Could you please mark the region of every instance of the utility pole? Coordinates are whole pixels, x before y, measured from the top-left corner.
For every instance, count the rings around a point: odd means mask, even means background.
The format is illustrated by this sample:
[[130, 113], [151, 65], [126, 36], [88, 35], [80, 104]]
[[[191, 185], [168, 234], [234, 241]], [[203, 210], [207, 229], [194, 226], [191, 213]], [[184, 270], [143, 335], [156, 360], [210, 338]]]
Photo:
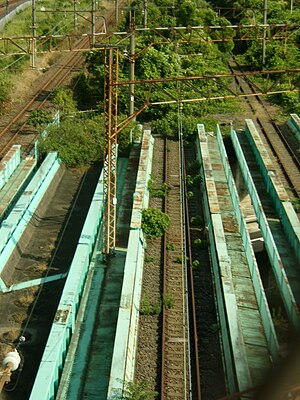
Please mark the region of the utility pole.
[[144, 0], [144, 9], [143, 7], [144, 20], [143, 24], [144, 28], [147, 28], [147, 0]]
[[115, 0], [115, 24], [117, 27], [118, 23], [118, 13], [119, 15], [118, 6], [118, 0]]
[[[135, 31], [136, 27], [135, 16], [135, 9], [130, 9], [130, 14], [129, 29], [131, 33], [130, 38], [130, 81], [134, 81], [135, 77], [135, 57], [134, 59], [135, 53]], [[134, 112], [134, 84], [130, 82], [129, 87], [129, 115], [132, 115]]]
[[36, 66], [36, 5], [35, 0], [32, 0], [32, 39], [31, 58], [31, 64], [32, 68], [35, 68]]
[[95, 43], [95, 10], [96, 12], [95, 7], [95, 0], [92, 0], [92, 44], [94, 47]]
[[8, 14], [9, 2], [9, 0], [6, 0], [6, 16]]
[[263, 33], [263, 38], [262, 55], [262, 69], [266, 68], [265, 67], [266, 48], [266, 40], [267, 26], [266, 28], [267, 22], [267, 0], [264, 0], [263, 18], [263, 26], [264, 24]]
[[74, 27], [76, 27], [77, 23], [77, 19], [76, 4], [76, 0], [74, 0]]

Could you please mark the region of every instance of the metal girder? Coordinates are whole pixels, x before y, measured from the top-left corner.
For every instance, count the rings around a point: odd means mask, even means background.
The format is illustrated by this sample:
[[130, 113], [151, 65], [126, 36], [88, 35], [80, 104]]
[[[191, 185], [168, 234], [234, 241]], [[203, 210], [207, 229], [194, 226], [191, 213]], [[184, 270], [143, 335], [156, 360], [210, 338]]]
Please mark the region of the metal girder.
[[[180, 44], [211, 42], [244, 41], [263, 40], [264, 30], [268, 32], [266, 40], [289, 40], [300, 31], [300, 24], [251, 24], [249, 25], [203, 26], [186, 27], [136, 28], [135, 34], [143, 34], [144, 38], [149, 37], [149, 42], [144, 46], [147, 48], [155, 45], [175, 43]], [[108, 35], [104, 24], [103, 26], [104, 32], [97, 32], [93, 35], [89, 34], [76, 35], [48, 35], [36, 36], [36, 53], [71, 51], [86, 51], [91, 49], [94, 45], [99, 46], [99, 44], [110, 44], [119, 45], [131, 37], [132, 32], [112, 32]], [[26, 54], [30, 54], [32, 39], [31, 35], [21, 37], [0, 37], [0, 54], [9, 55]], [[89, 36], [88, 46], [81, 48], [76, 47], [75, 41]], [[57, 41], [59, 39], [68, 43], [65, 49], [58, 48]], [[135, 59], [146, 50], [143, 49], [135, 54]], [[56, 45], [51, 45], [53, 41]]]
[[103, 249], [102, 251], [105, 256], [111, 255], [115, 249], [116, 231], [116, 203], [117, 205], [116, 188], [117, 158], [117, 114], [118, 86], [114, 83], [118, 81], [118, 52], [116, 48], [109, 47], [104, 50], [105, 56], [104, 69], [105, 73], [104, 80], [104, 114], [105, 124], [104, 147], [104, 160], [103, 175], [104, 179], [103, 186]]
[[[169, 43], [181, 44], [209, 42], [244, 41], [262, 40], [264, 36], [264, 30], [268, 31], [267, 41], [276, 40], [287, 40], [292, 38], [292, 36], [298, 33], [300, 28], [300, 24], [256, 24], [242, 25], [191, 26], [187, 27], [176, 27], [136, 28], [136, 34], [143, 34], [144, 39], [147, 47], [151, 45], [171, 44]], [[130, 34], [127, 32], [115, 32], [109, 37], [119, 41], [121, 36], [124, 40]], [[147, 43], [147, 36], [149, 39], [149, 43]]]
[[[239, 72], [232, 73], [208, 75], [150, 79], [130, 81], [119, 81], [114, 84], [120, 86], [127, 85], [133, 82], [136, 86], [143, 85], [143, 95], [145, 95], [148, 105], [173, 104], [178, 103], [178, 99], [174, 99], [174, 93], [168, 91], [165, 85], [170, 84], [170, 89], [174, 87], [174, 82], [181, 82], [181, 98], [180, 102], [185, 103], [191, 102], [233, 98], [238, 97], [245, 97], [270, 94], [274, 94], [292, 92], [299, 92], [299, 81], [296, 77], [300, 77], [300, 68], [294, 68], [294, 69]], [[254, 91], [243, 92], [240, 86], [236, 84], [235, 78], [253, 84]], [[169, 99], [164, 101], [160, 98], [156, 98], [155, 95], [159, 91], [151, 91], [152, 88], [159, 88]], [[265, 76], [265, 79], [259, 83], [252, 80], [256, 76]], [[283, 76], [290, 79], [282, 83]], [[139, 101], [144, 101], [140, 94]], [[269, 78], [273, 75], [273, 79]], [[218, 89], [221, 88], [222, 92]]]

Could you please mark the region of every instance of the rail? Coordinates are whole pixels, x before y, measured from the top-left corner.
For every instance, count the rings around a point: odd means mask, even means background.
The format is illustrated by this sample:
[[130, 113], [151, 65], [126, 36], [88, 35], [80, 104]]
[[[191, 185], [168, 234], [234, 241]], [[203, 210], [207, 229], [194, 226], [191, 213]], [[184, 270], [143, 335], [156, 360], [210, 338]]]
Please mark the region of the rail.
[[165, 201], [165, 210], [170, 218], [170, 226], [164, 238], [163, 295], [163, 304], [162, 359], [161, 382], [161, 399], [189, 399], [192, 391], [191, 385], [190, 358], [189, 351], [190, 347], [188, 307], [186, 294], [187, 292], [187, 269], [184, 230], [183, 226], [184, 222], [183, 214], [184, 210], [181, 163], [182, 158], [181, 149], [177, 141], [169, 141], [165, 143], [165, 177], [167, 185], [167, 191]]

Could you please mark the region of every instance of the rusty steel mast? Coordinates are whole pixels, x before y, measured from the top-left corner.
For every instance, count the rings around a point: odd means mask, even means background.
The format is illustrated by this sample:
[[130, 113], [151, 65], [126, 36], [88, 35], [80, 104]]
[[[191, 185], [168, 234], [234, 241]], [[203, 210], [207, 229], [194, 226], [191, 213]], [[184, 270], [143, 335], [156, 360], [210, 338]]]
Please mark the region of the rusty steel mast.
[[[283, 90], [278, 90], [277, 86], [273, 84], [260, 90], [256, 89], [255, 93], [242, 94], [234, 91], [228, 83], [224, 83], [223, 78], [236, 77], [243, 79], [249, 79], [251, 75], [264, 74], [268, 76], [274, 74], [294, 74], [300, 72], [299, 68], [277, 71], [266, 71], [211, 75], [207, 76], [179, 77], [159, 79], [135, 80], [132, 71], [129, 81], [118, 82], [118, 69], [119, 45], [129, 38], [131, 40], [129, 60], [131, 67], [131, 72], [134, 67], [134, 62], [147, 48], [157, 44], [168, 44], [172, 43], [183, 44], [194, 42], [213, 42], [245, 40], [288, 40], [299, 30], [300, 24], [259, 24], [219, 26], [169, 27], [148, 28], [144, 20], [144, 28], [140, 29], [135, 27], [134, 15], [131, 15], [131, 22], [129, 32], [112, 32], [108, 35], [106, 31], [106, 24], [104, 19], [105, 33], [96, 33], [94, 24], [92, 20], [92, 31], [90, 44], [94, 47], [103, 49], [105, 54], [104, 69], [105, 73], [104, 94], [104, 115], [105, 123], [104, 146], [104, 176], [103, 243], [103, 254], [107, 256], [112, 253], [115, 247], [116, 233], [116, 207], [117, 201], [116, 192], [117, 184], [116, 180], [117, 166], [117, 136], [120, 131], [149, 105], [170, 104], [178, 102], [175, 98], [168, 101], [149, 101], [146, 95], [144, 105], [134, 112], [134, 99], [130, 103], [129, 117], [118, 125], [118, 87], [122, 85], [129, 86], [130, 96], [134, 97], [134, 85], [141, 84], [156, 86], [161, 83], [176, 82], [187, 83], [191, 87], [193, 81], [204, 79], [218, 81], [223, 88], [227, 87], [229, 94], [213, 97], [208, 93], [195, 98], [182, 98], [180, 103], [227, 98], [252, 96], [271, 93], [280, 93], [292, 91], [299, 91], [299, 85]], [[17, 54], [30, 54], [35, 61], [36, 54], [52, 51], [86, 51], [88, 48], [79, 48], [72, 44], [70, 38], [78, 38], [87, 35], [62, 35], [36, 36], [35, 27], [35, 19], [33, 19], [33, 37], [0, 37], [0, 55]], [[135, 54], [134, 47], [134, 35], [140, 31], [150, 35], [151, 39], [147, 47]], [[64, 50], [57, 50], [57, 48], [51, 48], [51, 40], [59, 38], [68, 40], [68, 48]], [[50, 47], [45, 51], [42, 47], [46, 42]], [[116, 39], [115, 44], [110, 46], [111, 38]], [[118, 1], [115, 1], [116, 13], [118, 9]], [[93, 9], [92, 15], [95, 11], [95, 4], [93, 0]], [[237, 35], [230, 35], [233, 30]], [[172, 40], [169, 35], [170, 30], [172, 34]], [[36, 0], [32, 0], [33, 6]], [[255, 35], [251, 34], [255, 29]], [[264, 37], [267, 31], [267, 38]], [[76, 10], [71, 10], [76, 14]]]
[[117, 205], [116, 188], [117, 160], [117, 125], [118, 103], [118, 86], [114, 84], [118, 79], [118, 51], [112, 47], [104, 49], [104, 52], [104, 108], [105, 129], [104, 138], [104, 155], [103, 178], [103, 253], [108, 256], [115, 247], [116, 231], [116, 203]]

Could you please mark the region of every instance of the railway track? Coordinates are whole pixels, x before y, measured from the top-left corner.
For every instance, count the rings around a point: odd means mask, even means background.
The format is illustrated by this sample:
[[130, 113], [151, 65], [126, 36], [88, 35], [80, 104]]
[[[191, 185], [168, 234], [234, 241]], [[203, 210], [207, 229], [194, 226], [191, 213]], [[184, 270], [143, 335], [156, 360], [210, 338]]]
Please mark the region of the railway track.
[[170, 216], [170, 226], [163, 238], [147, 239], [147, 246], [143, 284], [142, 307], [145, 299], [152, 304], [157, 304], [157, 299], [162, 299], [162, 311], [151, 315], [142, 314], [140, 318], [139, 339], [135, 380], [140, 381], [146, 380], [151, 384], [151, 388], [159, 393], [159, 399], [200, 399], [200, 377], [197, 334], [196, 313], [196, 306], [194, 300], [194, 290], [190, 263], [192, 262], [190, 252], [189, 217], [186, 211], [187, 203], [184, 193], [185, 170], [183, 149], [177, 140], [167, 140], [156, 136], [152, 174], [154, 191], [165, 186], [166, 190], [165, 196], [157, 196], [152, 192], [150, 199], [150, 207], [160, 209]]
[[185, 181], [187, 185], [186, 190], [187, 195], [186, 198], [188, 215], [186, 219], [188, 222], [187, 231], [188, 241], [187, 239], [188, 256], [190, 267], [190, 296], [193, 300], [194, 308], [190, 313], [191, 317], [191, 322], [197, 326], [190, 333], [197, 333], [191, 345], [197, 349], [198, 353], [197, 359], [192, 359], [193, 389], [193, 399], [218, 399], [226, 393], [226, 388], [223, 361], [223, 356], [220, 344], [221, 340], [220, 332], [218, 328], [219, 324], [218, 314], [216, 309], [215, 290], [214, 278], [212, 273], [211, 258], [208, 243], [207, 231], [203, 222], [204, 220], [201, 197], [201, 181], [195, 148], [194, 144], [187, 144], [184, 149], [186, 174]]
[[189, 331], [189, 324], [187, 295], [185, 243], [183, 221], [182, 186], [180, 152], [177, 141], [168, 141], [165, 153], [165, 172], [167, 187], [167, 191], [165, 201], [165, 211], [170, 217], [170, 227], [165, 235], [163, 277], [163, 303], [164, 303], [162, 319], [162, 360], [161, 383], [161, 398], [166, 400], [169, 399], [189, 399], [191, 388], [190, 378]]
[[1, 141], [0, 158], [4, 155], [13, 144], [21, 144], [23, 148], [24, 153], [28, 154], [32, 148], [37, 135], [35, 131], [28, 125], [27, 121], [30, 111], [43, 109], [48, 104], [53, 89], [64, 83], [66, 79], [68, 79], [73, 70], [77, 70], [78, 66], [84, 62], [84, 58], [82, 54], [78, 53], [70, 53], [65, 58], [63, 62], [60, 62], [56, 69], [51, 69], [45, 78], [43, 83], [34, 94], [31, 99], [26, 102], [17, 113], [5, 126], [0, 132]]
[[[300, 159], [299, 146], [293, 133], [288, 129], [282, 130], [273, 119], [265, 102], [265, 101], [258, 96], [249, 96], [246, 99], [251, 112], [254, 116], [254, 120], [260, 128], [261, 133], [267, 142], [278, 162], [285, 178], [294, 195], [294, 196], [300, 197]], [[237, 76], [235, 79], [242, 93], [249, 93], [249, 88], [252, 93], [256, 93], [252, 83], [248, 80], [240, 80]], [[231, 61], [228, 66], [232, 72], [234, 68], [239, 67], [235, 61]]]
[[[53, 89], [62, 85], [67, 81], [74, 72], [78, 72], [78, 68], [84, 63], [84, 57], [82, 51], [75, 51], [65, 54], [60, 58], [58, 62], [43, 75], [42, 83], [41, 81], [36, 90], [32, 95], [17, 111], [13, 116], [7, 117], [2, 117], [0, 133], [1, 142], [0, 149], [0, 157], [1, 159], [4, 155], [13, 144], [21, 144], [24, 154], [27, 154], [31, 151], [37, 136], [36, 132], [27, 124], [28, 112], [35, 110], [40, 110], [47, 107]], [[75, 48], [79, 49], [88, 48], [90, 41], [89, 37], [85, 36], [78, 41]], [[107, 11], [106, 23], [109, 24], [114, 20], [114, 10]], [[99, 24], [103, 22], [99, 21]]]
[[24, 0], [11, 0], [4, 2], [0, 3], [0, 18], [2, 18], [4, 16], [13, 9], [17, 6], [22, 4], [23, 2], [24, 4]]

